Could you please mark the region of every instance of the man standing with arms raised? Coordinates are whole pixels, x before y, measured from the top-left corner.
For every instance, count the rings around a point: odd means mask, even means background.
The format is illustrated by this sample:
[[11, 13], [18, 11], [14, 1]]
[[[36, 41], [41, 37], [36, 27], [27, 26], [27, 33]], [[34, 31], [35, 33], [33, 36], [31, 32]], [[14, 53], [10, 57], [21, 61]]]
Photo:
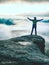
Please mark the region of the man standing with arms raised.
[[38, 20], [37, 20], [35, 16], [34, 19], [27, 18], [29, 19], [29, 20], [33, 22], [31, 34], [32, 36], [33, 30], [34, 28], [35, 30], [35, 35], [37, 35], [37, 22], [42, 20], [44, 19]]

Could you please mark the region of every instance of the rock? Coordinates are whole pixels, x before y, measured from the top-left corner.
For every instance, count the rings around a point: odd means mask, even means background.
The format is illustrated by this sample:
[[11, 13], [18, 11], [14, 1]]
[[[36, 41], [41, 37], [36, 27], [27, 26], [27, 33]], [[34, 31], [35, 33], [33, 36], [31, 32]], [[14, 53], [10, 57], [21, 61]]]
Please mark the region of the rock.
[[49, 49], [46, 50], [46, 54], [49, 58]]
[[3, 65], [1, 64], [6, 65], [13, 65], [11, 64], [18, 65], [42, 65], [40, 64], [45, 65], [49, 65], [49, 58], [45, 55], [44, 55], [45, 41], [41, 36], [39, 36], [31, 35], [33, 36], [29, 35], [25, 35], [27, 36], [16, 37], [8, 40], [0, 40], [0, 64]]
[[14, 38], [12, 40], [17, 42], [18, 41], [22, 41], [35, 43], [39, 48], [42, 53], [45, 54], [45, 42], [44, 38], [43, 38], [40, 36], [32, 35], [28, 35], [30, 36], [25, 36]]

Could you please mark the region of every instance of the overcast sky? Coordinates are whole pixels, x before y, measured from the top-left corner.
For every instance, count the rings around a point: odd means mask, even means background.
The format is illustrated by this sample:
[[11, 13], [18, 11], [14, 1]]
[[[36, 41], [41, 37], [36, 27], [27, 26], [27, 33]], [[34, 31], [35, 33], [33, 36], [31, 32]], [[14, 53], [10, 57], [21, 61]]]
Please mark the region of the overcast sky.
[[[45, 17], [45, 15], [49, 16], [49, 0], [0, 0], [0, 15], [14, 15], [27, 14], [31, 14], [29, 13], [34, 14], [38, 14], [36, 15], [40, 14], [44, 15]], [[40, 2], [40, 3], [39, 4], [39, 2]]]
[[49, 1], [49, 0], [23, 0], [26, 1]]
[[13, 1], [21, 1], [32, 2], [45, 2], [45, 1], [49, 2], [49, 0], [0, 0], [0, 2], [4, 2]]

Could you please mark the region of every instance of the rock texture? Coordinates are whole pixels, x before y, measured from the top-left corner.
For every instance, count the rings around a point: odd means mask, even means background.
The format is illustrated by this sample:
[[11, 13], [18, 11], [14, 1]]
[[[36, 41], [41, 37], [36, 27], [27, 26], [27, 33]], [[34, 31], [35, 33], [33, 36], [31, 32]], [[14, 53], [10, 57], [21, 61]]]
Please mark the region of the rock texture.
[[32, 35], [27, 35], [25, 36], [17, 37], [7, 40], [0, 40], [0, 65], [42, 65], [40, 64], [45, 65], [49, 65], [49, 58], [44, 54], [45, 52], [44, 53], [45, 44], [45, 40], [40, 36], [36, 36], [34, 35], [30, 36]]

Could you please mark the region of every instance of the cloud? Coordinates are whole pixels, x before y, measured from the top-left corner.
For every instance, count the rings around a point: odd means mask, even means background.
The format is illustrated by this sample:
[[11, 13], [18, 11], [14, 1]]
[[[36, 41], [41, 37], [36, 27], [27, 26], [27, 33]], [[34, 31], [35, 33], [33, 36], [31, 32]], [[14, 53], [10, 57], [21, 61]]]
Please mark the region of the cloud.
[[0, 3], [8, 2], [12, 1], [10, 2], [19, 1], [24, 2], [22, 1], [29, 2], [49, 2], [49, 0], [0, 0]]
[[0, 0], [0, 2], [12, 1], [21, 1], [32, 2], [38, 2], [49, 1], [49, 0]]
[[38, 16], [42, 16], [49, 17], [49, 11], [44, 13], [38, 15]]
[[11, 0], [0, 0], [0, 2], [4, 2], [9, 1]]
[[32, 2], [43, 2], [47, 1], [48, 3], [49, 0], [23, 0], [21, 1]]
[[34, 16], [38, 16], [45, 17], [49, 17], [49, 11], [44, 13], [39, 14], [41, 13], [38, 14], [36, 13], [37, 14], [31, 13], [20, 14], [23, 16], [32, 16], [30, 17]]
[[0, 3], [9, 2], [18, 1], [16, 0], [0, 0]]
[[45, 16], [49, 17], [49, 11], [45, 13], [44, 16]]

